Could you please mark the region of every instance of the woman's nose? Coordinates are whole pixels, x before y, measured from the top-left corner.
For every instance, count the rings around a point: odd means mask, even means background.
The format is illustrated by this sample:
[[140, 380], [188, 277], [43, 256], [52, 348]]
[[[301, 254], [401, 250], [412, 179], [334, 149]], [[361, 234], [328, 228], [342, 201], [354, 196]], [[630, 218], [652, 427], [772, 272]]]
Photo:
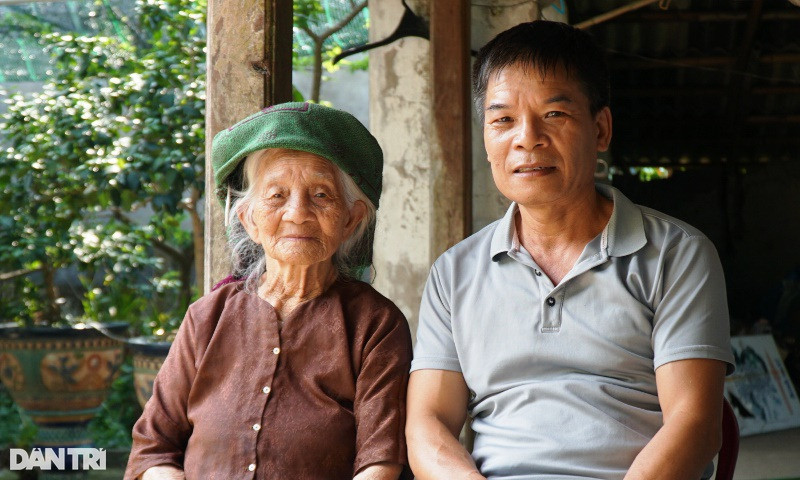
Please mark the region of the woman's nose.
[[310, 199], [306, 195], [298, 194], [291, 194], [285, 206], [284, 214], [283, 216], [284, 220], [290, 221], [296, 223], [302, 223], [308, 220], [312, 216]]

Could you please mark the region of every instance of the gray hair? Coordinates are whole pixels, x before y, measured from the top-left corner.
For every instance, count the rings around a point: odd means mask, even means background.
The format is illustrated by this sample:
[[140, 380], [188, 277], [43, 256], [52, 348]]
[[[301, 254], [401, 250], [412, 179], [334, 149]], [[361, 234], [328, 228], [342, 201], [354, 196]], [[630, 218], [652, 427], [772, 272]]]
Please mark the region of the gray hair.
[[[226, 212], [228, 226], [228, 241], [231, 251], [231, 259], [233, 267], [233, 276], [244, 280], [244, 289], [253, 294], [257, 289], [261, 275], [266, 271], [266, 255], [262, 246], [251, 239], [239, 217], [240, 211], [246, 217], [251, 217], [253, 209], [253, 198], [257, 195], [254, 187], [259, 164], [279, 150], [296, 155], [297, 151], [285, 149], [267, 149], [250, 154], [242, 164], [242, 190], [230, 190], [230, 209]], [[376, 221], [376, 208], [351, 177], [334, 164], [338, 183], [348, 209], [352, 208], [356, 201], [362, 201], [366, 207], [366, 213], [349, 237], [342, 242], [332, 257], [333, 264], [341, 276], [349, 277], [356, 265], [352, 256], [357, 246], [365, 241], [369, 228]]]

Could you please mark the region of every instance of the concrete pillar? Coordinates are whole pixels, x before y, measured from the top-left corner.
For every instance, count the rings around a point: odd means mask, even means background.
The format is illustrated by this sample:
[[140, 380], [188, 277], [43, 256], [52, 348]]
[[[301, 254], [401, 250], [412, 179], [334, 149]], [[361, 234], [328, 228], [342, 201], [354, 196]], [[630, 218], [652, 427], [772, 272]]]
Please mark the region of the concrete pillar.
[[216, 133], [268, 105], [291, 99], [291, 66], [292, 12], [291, 3], [280, 0], [209, 0], [208, 7], [206, 134], [206, 173], [204, 261], [204, 292], [208, 292], [213, 285], [231, 273], [229, 255], [223, 218], [223, 209], [213, 192], [215, 187], [210, 159], [211, 143]]
[[[431, 244], [434, 216], [433, 210], [432, 171], [436, 146], [432, 144], [433, 121], [430, 98], [431, 94], [430, 42], [424, 39], [408, 37], [381, 48], [370, 51], [370, 130], [376, 136], [384, 151], [383, 193], [379, 210], [373, 263], [375, 271], [374, 287], [395, 302], [407, 317], [415, 334], [421, 293], [431, 265], [440, 252], [435, 252]], [[374, 2], [370, 2], [370, 41], [382, 40], [394, 30], [403, 12], [401, 2]], [[414, 12], [427, 12], [429, 0], [408, 1]]]

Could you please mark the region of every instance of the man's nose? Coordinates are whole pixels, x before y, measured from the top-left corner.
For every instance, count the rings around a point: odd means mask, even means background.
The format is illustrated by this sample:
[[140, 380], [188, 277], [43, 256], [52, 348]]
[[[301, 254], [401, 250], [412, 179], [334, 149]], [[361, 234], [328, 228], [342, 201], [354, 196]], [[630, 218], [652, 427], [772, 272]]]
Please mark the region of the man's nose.
[[548, 141], [544, 130], [544, 126], [542, 122], [535, 118], [526, 118], [518, 123], [516, 133], [514, 137], [514, 148], [528, 151], [546, 145]]
[[302, 223], [308, 220], [312, 216], [311, 207], [311, 202], [307, 195], [299, 193], [294, 193], [290, 195], [285, 207], [283, 218], [288, 221], [296, 223]]

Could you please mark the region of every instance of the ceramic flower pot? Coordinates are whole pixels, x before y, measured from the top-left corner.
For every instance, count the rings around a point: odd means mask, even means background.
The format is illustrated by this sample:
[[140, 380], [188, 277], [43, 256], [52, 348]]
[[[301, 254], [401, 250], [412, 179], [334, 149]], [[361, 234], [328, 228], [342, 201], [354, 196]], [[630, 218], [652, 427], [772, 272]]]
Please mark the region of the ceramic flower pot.
[[133, 355], [134, 381], [134, 385], [137, 398], [143, 409], [152, 394], [154, 380], [170, 349], [171, 342], [154, 341], [145, 337], [138, 337], [127, 340], [127, 344]]
[[[74, 328], [2, 326], [0, 330], [0, 379], [16, 403], [39, 426], [35, 446], [44, 448], [85, 447], [92, 445], [86, 426], [99, 410], [109, 391], [112, 382], [123, 360], [123, 345], [92, 328], [80, 329]], [[123, 333], [127, 327], [127, 323], [104, 324], [106, 330], [118, 335]], [[65, 477], [62, 472], [49, 473], [42, 470], [39, 476], [40, 480], [54, 474], [55, 478], [81, 478], [86, 472], [77, 472], [71, 477]]]

